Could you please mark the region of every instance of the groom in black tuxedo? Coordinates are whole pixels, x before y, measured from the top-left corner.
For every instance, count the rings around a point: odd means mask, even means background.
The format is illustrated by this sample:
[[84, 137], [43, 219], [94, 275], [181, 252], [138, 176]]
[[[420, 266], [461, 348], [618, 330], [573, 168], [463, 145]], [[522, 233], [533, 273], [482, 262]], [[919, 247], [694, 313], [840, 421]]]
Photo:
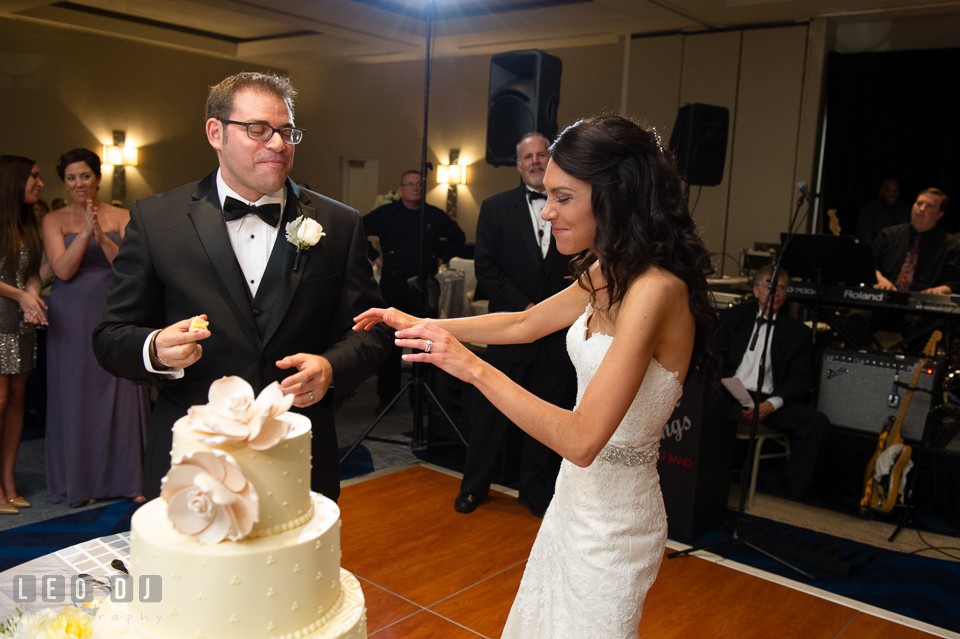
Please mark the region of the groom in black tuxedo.
[[[145, 450], [143, 496], [158, 497], [160, 482], [170, 467], [173, 423], [191, 406], [206, 403], [209, 385], [221, 376], [238, 375], [250, 383], [256, 392], [278, 380], [285, 394], [294, 394], [294, 407], [312, 420], [312, 489], [336, 500], [339, 494], [339, 470], [333, 414], [340, 403], [377, 368], [392, 340], [388, 331], [352, 332], [354, 315], [383, 303], [365, 252], [365, 237], [358, 212], [295, 184], [288, 178], [296, 146], [304, 134], [293, 122], [293, 88], [286, 78], [260, 73], [240, 73], [211, 88], [206, 107], [206, 132], [209, 144], [216, 150], [220, 168], [202, 180], [132, 203], [130, 222], [114, 264], [114, 278], [100, 324], [94, 332], [94, 349], [100, 365], [113, 375], [160, 387]], [[301, 217], [320, 224], [300, 252], [286, 237], [286, 224]], [[189, 331], [192, 316], [207, 315], [210, 330]]]

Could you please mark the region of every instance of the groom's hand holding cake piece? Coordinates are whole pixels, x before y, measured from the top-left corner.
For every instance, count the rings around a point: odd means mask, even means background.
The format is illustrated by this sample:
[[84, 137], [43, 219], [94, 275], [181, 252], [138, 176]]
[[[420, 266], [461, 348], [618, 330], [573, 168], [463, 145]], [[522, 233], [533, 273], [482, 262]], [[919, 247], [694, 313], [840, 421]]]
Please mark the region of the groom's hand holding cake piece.
[[[202, 355], [202, 347], [198, 341], [210, 337], [211, 333], [206, 329], [192, 329], [192, 324], [196, 318], [190, 318], [171, 325], [154, 334], [149, 352], [150, 362], [154, 369], [158, 370], [167, 369], [184, 369], [199, 360]], [[202, 321], [206, 321], [206, 315], [201, 315]]]
[[281, 388], [284, 394], [294, 394], [294, 405], [300, 407], [308, 406], [320, 401], [324, 396], [333, 383], [333, 370], [329, 361], [321, 356], [303, 353], [299, 353], [280, 360], [276, 362], [277, 368], [284, 369], [296, 368], [297, 372], [282, 381]]

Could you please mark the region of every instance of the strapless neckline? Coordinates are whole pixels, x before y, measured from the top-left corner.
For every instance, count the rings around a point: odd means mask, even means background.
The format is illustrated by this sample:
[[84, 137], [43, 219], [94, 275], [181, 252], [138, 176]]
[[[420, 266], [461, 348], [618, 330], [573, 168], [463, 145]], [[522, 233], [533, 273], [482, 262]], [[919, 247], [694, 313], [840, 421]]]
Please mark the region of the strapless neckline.
[[[591, 335], [587, 336], [589, 318], [593, 311], [592, 303], [588, 303], [582, 315], [578, 318], [583, 324], [581, 333], [584, 345], [596, 338], [606, 338], [611, 344], [615, 337], [598, 331], [594, 331]], [[683, 384], [679, 381], [679, 371], [672, 371], [668, 369], [655, 357], [651, 357], [651, 363], [655, 364], [661, 371], [679, 387], [682, 389]]]

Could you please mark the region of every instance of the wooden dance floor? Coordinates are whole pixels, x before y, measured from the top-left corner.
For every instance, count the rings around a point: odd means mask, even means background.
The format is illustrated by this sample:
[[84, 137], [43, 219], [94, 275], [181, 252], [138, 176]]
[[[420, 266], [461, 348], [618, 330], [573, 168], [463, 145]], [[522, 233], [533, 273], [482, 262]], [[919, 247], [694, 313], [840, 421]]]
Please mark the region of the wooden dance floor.
[[[419, 465], [344, 486], [340, 501], [342, 513], [342, 566], [356, 575], [363, 585], [368, 611], [368, 635], [375, 639], [454, 639], [499, 638], [521, 579], [526, 559], [540, 523], [513, 497], [491, 490], [491, 498], [470, 516], [454, 512], [453, 501], [459, 490], [459, 479], [434, 468]], [[641, 637], [672, 638], [817, 638], [868, 639], [892, 637], [910, 639], [954, 635], [930, 628], [933, 634], [897, 623], [896, 617], [848, 600], [837, 600], [833, 595], [805, 586], [790, 587], [791, 582], [761, 572], [695, 556], [663, 561], [658, 579], [648, 596], [639, 630]]]

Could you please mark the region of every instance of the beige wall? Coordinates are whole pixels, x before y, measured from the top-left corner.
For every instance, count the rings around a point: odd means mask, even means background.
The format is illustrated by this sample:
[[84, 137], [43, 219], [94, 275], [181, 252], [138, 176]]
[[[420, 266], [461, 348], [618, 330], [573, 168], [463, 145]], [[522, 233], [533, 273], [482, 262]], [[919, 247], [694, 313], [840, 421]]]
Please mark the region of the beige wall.
[[[325, 67], [291, 67], [290, 76], [300, 92], [297, 122], [308, 129], [308, 136], [297, 152], [294, 177], [335, 198], [341, 195], [340, 158], [378, 159], [380, 194], [395, 189], [402, 171], [420, 166], [423, 120], [424, 62], [416, 61], [366, 65], [356, 64]], [[490, 55], [436, 60], [432, 63], [427, 159], [435, 164], [447, 162], [450, 149], [459, 147], [463, 163], [469, 163], [467, 186], [458, 187], [458, 223], [473, 242], [480, 203], [487, 197], [519, 185], [519, 175], [513, 167], [493, 167], [485, 163], [486, 116], [489, 87]], [[622, 59], [620, 44], [549, 50], [563, 61], [563, 70], [558, 120], [560, 128], [583, 116], [619, 108]], [[427, 202], [444, 209], [447, 188], [436, 186], [435, 173], [429, 174]]]
[[[741, 247], [760, 241], [776, 242], [789, 217], [798, 179], [815, 186], [825, 53], [829, 50], [865, 50], [958, 45], [960, 15], [905, 19], [892, 22], [819, 22], [791, 27], [641, 38], [614, 45], [550, 49], [564, 62], [558, 121], [561, 129], [583, 115], [621, 110], [654, 126], [667, 143], [679, 105], [689, 102], [719, 104], [731, 109], [731, 125], [723, 183], [715, 187], [692, 188], [692, 198], [698, 198], [695, 215], [713, 252], [729, 255], [722, 266], [729, 275]], [[96, 150], [120, 128], [141, 148], [141, 166], [128, 170], [127, 202], [200, 178], [217, 165], [202, 133], [202, 107], [209, 84], [254, 65], [30, 22], [0, 19], [0, 120], [6, 123], [0, 152], [35, 157], [47, 179], [46, 199], [67, 195], [53, 170], [60, 153], [80, 145]], [[367, 65], [302, 66], [288, 70], [299, 91], [297, 122], [309, 130], [298, 151], [293, 177], [335, 198], [341, 196], [340, 158], [379, 159], [379, 193], [394, 189], [402, 171], [419, 165], [423, 116], [423, 61]], [[433, 60], [428, 159], [435, 164], [446, 162], [449, 149], [458, 147], [469, 166], [469, 185], [459, 187], [459, 222], [472, 241], [480, 203], [489, 196], [517, 185], [519, 178], [513, 167], [491, 168], [484, 160], [490, 55]], [[428, 202], [444, 207], [446, 189], [435, 185], [433, 173], [428, 184]], [[103, 190], [110, 194], [110, 171], [105, 172]]]
[[[71, 148], [86, 147], [100, 154], [99, 145], [112, 141], [114, 129], [126, 130], [128, 141], [140, 146], [140, 166], [127, 169], [127, 202], [198, 179], [217, 166], [215, 153], [207, 143], [203, 131], [203, 108], [208, 86], [240, 70], [257, 70], [251, 65], [78, 31], [49, 27], [30, 22], [0, 19], [0, 122], [5, 123], [0, 153], [25, 155], [38, 161], [47, 186], [40, 195], [47, 200], [68, 196], [54, 169], [60, 155]], [[106, 169], [101, 187], [101, 199], [110, 200], [112, 171]]]
[[[822, 70], [808, 67], [809, 59], [818, 60], [822, 68], [823, 50], [822, 29], [802, 26], [633, 39], [628, 68], [627, 114], [654, 124], [666, 144], [670, 136], [679, 106], [689, 103], [705, 103], [727, 107], [731, 113], [723, 180], [718, 186], [691, 187], [691, 201], [695, 203], [694, 214], [709, 248], [715, 255], [714, 265], [728, 275], [737, 274], [740, 249], [752, 247], [755, 241], [778, 242], [780, 233], [788, 228], [798, 179], [813, 183]], [[811, 30], [820, 37], [811, 39]]]

